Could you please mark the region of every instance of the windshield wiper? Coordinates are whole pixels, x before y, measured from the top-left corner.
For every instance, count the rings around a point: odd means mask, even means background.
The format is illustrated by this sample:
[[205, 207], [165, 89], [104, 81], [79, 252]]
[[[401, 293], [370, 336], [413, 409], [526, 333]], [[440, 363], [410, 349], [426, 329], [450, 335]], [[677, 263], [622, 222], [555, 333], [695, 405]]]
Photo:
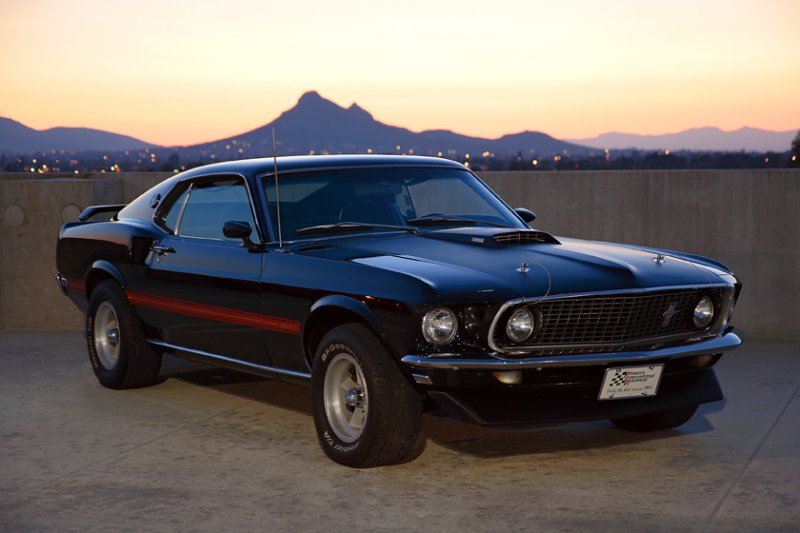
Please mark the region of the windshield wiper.
[[352, 231], [360, 231], [371, 230], [377, 228], [405, 231], [415, 233], [419, 230], [413, 227], [398, 225], [377, 224], [369, 223], [343, 221], [333, 224], [327, 224], [311, 226], [299, 229], [294, 232], [298, 235], [328, 233], [338, 233]]
[[503, 228], [513, 227], [506, 224], [499, 223], [483, 220], [466, 218], [455, 216], [434, 216], [432, 217], [423, 217], [410, 219], [406, 221], [408, 225], [419, 226], [450, 225], [459, 225], [470, 224], [474, 225], [481, 224], [485, 224], [497, 227], [505, 227]]

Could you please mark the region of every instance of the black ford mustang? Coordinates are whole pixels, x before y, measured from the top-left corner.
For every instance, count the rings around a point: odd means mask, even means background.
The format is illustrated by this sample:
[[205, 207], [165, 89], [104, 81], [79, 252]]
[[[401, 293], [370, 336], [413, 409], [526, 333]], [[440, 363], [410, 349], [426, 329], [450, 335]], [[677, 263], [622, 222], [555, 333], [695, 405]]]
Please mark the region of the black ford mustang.
[[157, 382], [163, 353], [270, 377], [311, 383], [315, 423], [322, 449], [336, 462], [359, 467], [396, 463], [411, 459], [418, 448], [422, 410], [438, 405], [459, 418], [486, 425], [608, 418], [622, 428], [641, 431], [675, 427], [689, 420], [700, 404], [723, 399], [713, 368], [722, 353], [741, 344], [729, 322], [741, 285], [727, 267], [708, 259], [676, 252], [562, 238], [531, 229], [532, 211], [510, 208], [464, 166], [443, 159], [387, 156], [330, 156], [247, 160], [200, 167], [169, 178], [126, 206], [94, 206], [61, 229], [57, 248], [58, 282], [65, 293], [85, 314], [89, 357], [99, 382], [110, 388], [141, 387]]

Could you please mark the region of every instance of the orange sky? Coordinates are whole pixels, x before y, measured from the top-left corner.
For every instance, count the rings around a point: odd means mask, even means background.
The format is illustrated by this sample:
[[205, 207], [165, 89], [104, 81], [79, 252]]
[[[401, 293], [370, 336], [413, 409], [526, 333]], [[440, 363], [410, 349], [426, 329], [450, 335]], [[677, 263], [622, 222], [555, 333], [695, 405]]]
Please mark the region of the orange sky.
[[664, 133], [704, 125], [732, 129], [747, 126], [778, 130], [800, 129], [800, 0], [591, 1], [587, 0], [482, 2], [413, 0], [391, 5], [381, 2], [281, 2], [281, 6], [260, 0], [212, 2], [201, 0], [0, 0], [0, 53], [3, 80], [0, 84], [0, 114], [39, 129], [60, 125], [93, 127], [128, 134], [159, 144], [190, 144], [229, 136], [265, 124], [293, 104], [303, 92], [313, 89], [344, 106], [356, 101], [379, 120], [415, 130], [444, 128], [467, 134], [493, 137], [527, 129], [543, 131], [560, 138], [587, 137], [609, 131]]

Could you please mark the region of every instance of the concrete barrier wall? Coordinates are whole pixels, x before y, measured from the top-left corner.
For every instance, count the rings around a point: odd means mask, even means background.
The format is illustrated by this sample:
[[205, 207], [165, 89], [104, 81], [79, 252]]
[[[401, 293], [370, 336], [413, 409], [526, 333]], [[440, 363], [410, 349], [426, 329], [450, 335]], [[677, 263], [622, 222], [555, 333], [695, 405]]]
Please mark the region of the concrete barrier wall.
[[60, 226], [65, 222], [76, 220], [81, 210], [90, 205], [123, 203], [128, 202], [156, 183], [171, 175], [167, 173], [150, 173], [88, 174], [44, 178], [20, 174], [0, 174], [0, 330], [64, 330], [83, 328], [83, 317], [61, 293], [55, 281], [55, 247]]
[[[560, 235], [669, 248], [708, 256], [731, 266], [746, 285], [735, 315], [735, 323], [753, 337], [800, 340], [800, 245], [800, 170], [745, 170], [741, 171], [515, 172], [494, 172], [481, 174], [485, 181], [513, 206], [533, 209], [538, 216], [535, 227]], [[84, 320], [59, 292], [53, 278], [55, 270], [54, 251], [58, 230], [63, 221], [73, 219], [79, 210], [91, 204], [127, 202], [170, 174], [124, 173], [116, 174], [85, 174], [56, 178], [39, 178], [17, 174], [0, 175], [0, 329], [78, 329]]]

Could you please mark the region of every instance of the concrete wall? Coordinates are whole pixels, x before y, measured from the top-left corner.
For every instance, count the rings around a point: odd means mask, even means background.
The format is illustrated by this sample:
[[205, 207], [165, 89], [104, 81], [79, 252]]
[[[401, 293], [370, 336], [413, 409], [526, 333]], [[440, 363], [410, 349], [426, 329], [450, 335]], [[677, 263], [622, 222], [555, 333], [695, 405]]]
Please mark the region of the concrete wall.
[[[663, 247], [709, 256], [731, 266], [746, 284], [735, 317], [735, 323], [752, 336], [783, 339], [800, 339], [800, 245], [800, 170], [747, 170], [743, 171], [517, 172], [487, 172], [481, 177], [512, 205], [530, 208], [537, 213], [536, 227], [560, 235]], [[89, 204], [127, 202], [169, 174], [125, 173], [117, 174], [85, 174], [54, 179], [15, 174], [0, 175], [0, 329], [74, 329], [82, 327], [82, 318], [59, 292], [53, 278], [55, 270], [54, 248], [59, 226]]]
[[40, 329], [57, 330], [82, 328], [83, 318], [61, 293], [55, 281], [55, 246], [59, 229], [64, 222], [77, 220], [78, 215], [85, 206], [128, 202], [170, 174], [141, 173], [107, 174], [98, 173], [45, 178], [23, 174], [0, 174], [0, 330], [19, 330]]

